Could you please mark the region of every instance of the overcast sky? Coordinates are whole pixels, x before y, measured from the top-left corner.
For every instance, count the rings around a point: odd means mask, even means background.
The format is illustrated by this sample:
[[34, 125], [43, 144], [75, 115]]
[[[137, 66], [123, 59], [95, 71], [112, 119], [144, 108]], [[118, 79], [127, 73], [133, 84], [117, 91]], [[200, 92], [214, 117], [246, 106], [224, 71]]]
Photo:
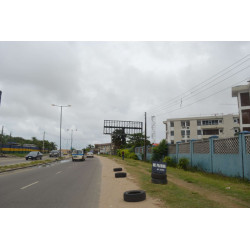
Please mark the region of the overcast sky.
[[[70, 133], [66, 129], [78, 129], [74, 132], [73, 146], [79, 148], [85, 147], [90, 144], [111, 142], [110, 135], [103, 135], [103, 124], [105, 119], [115, 120], [144, 121], [144, 112], [148, 112], [148, 135], [151, 136], [151, 116], [156, 114], [156, 143], [165, 137], [163, 121], [169, 118], [225, 113], [238, 113], [237, 100], [231, 97], [231, 85], [246, 84], [246, 79], [250, 78], [249, 57], [240, 61], [235, 69], [229, 68], [228, 72], [224, 71], [212, 78], [216, 74], [246, 56], [250, 53], [250, 42], [244, 42], [0, 42], [0, 90], [2, 90], [2, 100], [0, 108], [0, 126], [4, 126], [4, 133], [23, 137], [28, 139], [34, 136], [41, 140], [45, 130], [47, 140], [54, 141], [59, 145], [59, 132], [60, 110], [57, 106], [52, 108], [51, 104], [64, 105], [72, 104], [71, 108], [63, 108], [62, 139], [62, 148], [70, 148]], [[196, 86], [200, 86], [200, 91], [191, 90]], [[174, 103], [167, 103], [177, 96]], [[210, 95], [208, 99], [200, 100]]]

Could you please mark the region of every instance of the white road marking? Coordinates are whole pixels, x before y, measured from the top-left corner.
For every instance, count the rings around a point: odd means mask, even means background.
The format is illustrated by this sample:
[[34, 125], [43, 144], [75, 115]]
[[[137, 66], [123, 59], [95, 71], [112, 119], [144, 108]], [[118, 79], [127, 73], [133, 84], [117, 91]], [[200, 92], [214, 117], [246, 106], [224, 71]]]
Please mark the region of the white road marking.
[[39, 181], [32, 183], [28, 185], [21, 188], [19, 189], [24, 189], [38, 183]]
[[62, 172], [63, 171], [60, 171], [55, 174], [58, 174]]

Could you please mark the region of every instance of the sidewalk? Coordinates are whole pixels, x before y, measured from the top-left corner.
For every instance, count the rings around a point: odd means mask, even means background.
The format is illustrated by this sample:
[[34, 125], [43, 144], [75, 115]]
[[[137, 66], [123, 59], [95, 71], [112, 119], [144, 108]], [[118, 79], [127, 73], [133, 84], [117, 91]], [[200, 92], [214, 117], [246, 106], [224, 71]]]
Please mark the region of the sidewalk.
[[118, 167], [123, 167], [123, 172], [126, 172], [126, 169], [122, 166], [111, 160], [107, 158], [99, 156], [96, 156], [100, 161], [102, 165], [102, 179], [100, 196], [99, 207], [102, 208], [158, 208], [159, 206], [157, 200], [153, 199], [146, 193], [146, 200], [139, 202], [127, 202], [123, 200], [123, 192], [130, 190], [139, 190], [141, 189], [135, 182], [132, 176], [127, 173], [127, 178], [115, 178], [115, 173], [112, 169]]

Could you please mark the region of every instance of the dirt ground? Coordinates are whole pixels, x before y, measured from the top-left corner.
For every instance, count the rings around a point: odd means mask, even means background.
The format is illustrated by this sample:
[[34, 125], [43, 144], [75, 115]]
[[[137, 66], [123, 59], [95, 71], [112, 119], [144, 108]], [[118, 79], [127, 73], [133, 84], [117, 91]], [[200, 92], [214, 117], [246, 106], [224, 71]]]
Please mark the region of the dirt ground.
[[127, 202], [123, 200], [123, 192], [130, 190], [142, 190], [135, 182], [132, 176], [127, 173], [127, 178], [115, 178], [115, 173], [112, 168], [120, 167], [124, 168], [122, 172], [126, 172], [125, 167], [120, 165], [113, 161], [107, 158], [99, 156], [95, 156], [101, 161], [102, 167], [102, 176], [101, 191], [99, 205], [100, 208], [156, 208], [160, 207], [159, 201], [148, 196], [146, 192], [146, 200], [138, 202]]

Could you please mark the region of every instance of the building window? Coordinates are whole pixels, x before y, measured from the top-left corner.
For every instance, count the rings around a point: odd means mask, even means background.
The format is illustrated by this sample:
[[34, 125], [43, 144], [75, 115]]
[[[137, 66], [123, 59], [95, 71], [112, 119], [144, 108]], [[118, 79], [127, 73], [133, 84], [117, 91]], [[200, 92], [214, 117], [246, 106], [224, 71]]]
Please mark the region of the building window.
[[240, 93], [241, 105], [242, 106], [250, 106], [250, 99], [248, 91], [247, 93]]
[[203, 135], [219, 135], [219, 130], [217, 129], [206, 129], [208, 130], [203, 130]]
[[218, 125], [219, 121], [217, 120], [203, 120], [202, 123], [202, 125]]
[[171, 140], [171, 144], [174, 144], [174, 142], [175, 141]]
[[250, 127], [243, 127], [243, 131], [249, 131], [250, 133]]
[[202, 135], [201, 130], [197, 130], [197, 135]]
[[189, 126], [190, 126], [190, 121], [186, 120], [188, 121], [181, 121], [181, 127], [184, 127], [182, 128]]
[[242, 110], [242, 123], [245, 124], [250, 124], [250, 109], [246, 109], [248, 110]]
[[186, 133], [189, 137], [190, 135], [190, 130], [187, 130]]
[[170, 127], [174, 127], [174, 122], [170, 122]]
[[197, 126], [200, 126], [201, 124], [201, 120], [197, 120]]
[[184, 136], [185, 136], [185, 130], [181, 130], [181, 135]]
[[239, 123], [239, 118], [232, 118], [234, 119], [234, 123]]
[[171, 136], [174, 136], [174, 131], [171, 131]]

